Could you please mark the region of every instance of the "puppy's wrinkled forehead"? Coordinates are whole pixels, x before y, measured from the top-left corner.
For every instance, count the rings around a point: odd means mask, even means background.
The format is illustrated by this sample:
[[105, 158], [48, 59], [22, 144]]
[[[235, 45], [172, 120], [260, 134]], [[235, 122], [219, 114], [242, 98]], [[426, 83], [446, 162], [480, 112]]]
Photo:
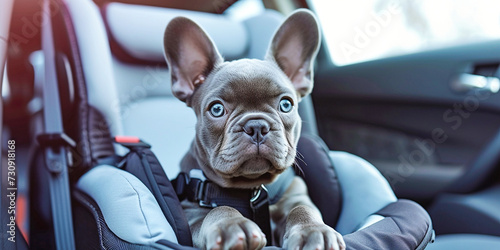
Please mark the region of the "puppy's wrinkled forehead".
[[211, 84], [215, 93], [221, 98], [229, 102], [241, 102], [250, 103], [258, 101], [260, 102], [277, 97], [285, 93], [292, 95], [295, 93], [293, 87], [286, 75], [280, 70], [276, 64], [272, 62], [253, 59], [244, 59], [236, 61], [223, 63], [214, 73]]

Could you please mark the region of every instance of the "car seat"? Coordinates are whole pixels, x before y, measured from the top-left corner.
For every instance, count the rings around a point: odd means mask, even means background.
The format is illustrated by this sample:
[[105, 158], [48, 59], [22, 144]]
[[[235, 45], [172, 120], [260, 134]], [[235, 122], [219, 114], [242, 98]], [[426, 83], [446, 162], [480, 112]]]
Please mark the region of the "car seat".
[[[180, 240], [178, 228], [168, 221], [158, 202], [143, 182], [130, 173], [109, 164], [110, 157], [126, 154], [127, 149], [113, 143], [113, 136], [122, 135], [138, 136], [151, 145], [169, 179], [175, 177], [179, 171], [178, 166], [194, 135], [195, 118], [193, 112], [171, 95], [169, 74], [164, 61], [162, 43], [164, 29], [169, 20], [182, 14], [196, 21], [210, 34], [222, 55], [228, 60], [246, 57], [263, 58], [273, 34], [283, 19], [282, 14], [269, 10], [243, 20], [235, 20], [223, 15], [121, 3], [97, 4], [90, 0], [57, 0], [55, 6], [54, 31], [61, 106], [65, 132], [78, 143], [70, 151], [73, 159], [70, 167], [75, 238], [77, 248], [116, 249], [182, 248], [179, 243], [186, 245], [185, 239]], [[408, 200], [398, 200], [385, 179], [369, 162], [348, 153], [329, 151], [317, 135], [311, 99], [305, 99], [298, 107], [304, 124], [298, 150], [302, 153], [304, 162], [302, 168], [309, 170], [304, 176], [312, 199], [322, 212], [325, 222], [343, 234], [349, 249], [423, 249], [433, 238], [432, 223], [426, 211], [416, 203]], [[38, 152], [33, 159], [30, 216], [30, 246], [36, 248], [54, 248], [48, 192], [43, 176], [48, 174], [43, 167]], [[44, 64], [38, 60], [35, 71], [42, 72]]]

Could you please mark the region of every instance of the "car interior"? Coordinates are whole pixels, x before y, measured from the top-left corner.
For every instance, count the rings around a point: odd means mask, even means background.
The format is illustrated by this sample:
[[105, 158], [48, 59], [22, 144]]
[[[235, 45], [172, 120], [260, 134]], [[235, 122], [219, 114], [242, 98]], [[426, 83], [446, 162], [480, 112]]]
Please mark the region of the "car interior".
[[[2, 82], [2, 166], [7, 165], [9, 140], [16, 140], [16, 243], [3, 239], [1, 249], [191, 249], [189, 228], [172, 221], [173, 204], [162, 205], [170, 194], [151, 189], [150, 183], [114, 164], [112, 160], [126, 154], [128, 149], [114, 142], [114, 136], [135, 136], [148, 143], [161, 164], [161, 177], [156, 176], [155, 183], [167, 183], [179, 173], [179, 163], [194, 137], [196, 120], [192, 110], [172, 95], [170, 87], [171, 81], [163, 50], [163, 37], [166, 24], [176, 16], [186, 16], [197, 22], [211, 37], [226, 61], [247, 58], [263, 59], [273, 35], [288, 13], [298, 8], [307, 8], [315, 12], [314, 1], [258, 1], [266, 8], [256, 14], [247, 16], [234, 14], [242, 1], [220, 0], [209, 1], [119, 0], [18, 0], [2, 2], [0, 14], [0, 72], [6, 61]], [[500, 98], [496, 84], [500, 76], [500, 40], [454, 46], [340, 66], [336, 65], [323, 41], [317, 58], [313, 94], [300, 103], [299, 112], [303, 122], [301, 140], [298, 147], [311, 174], [304, 176], [312, 199], [322, 212], [325, 222], [344, 235], [348, 249], [500, 249], [500, 170]], [[2, 230], [9, 222], [7, 168], [2, 167]], [[43, 25], [41, 19], [50, 19], [49, 25]], [[470, 81], [487, 81], [478, 86]]]

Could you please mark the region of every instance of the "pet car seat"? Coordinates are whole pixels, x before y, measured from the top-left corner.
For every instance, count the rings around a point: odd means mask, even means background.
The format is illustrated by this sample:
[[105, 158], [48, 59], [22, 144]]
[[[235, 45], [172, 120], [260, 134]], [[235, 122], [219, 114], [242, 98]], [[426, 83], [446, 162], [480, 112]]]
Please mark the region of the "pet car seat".
[[[119, 135], [137, 136], [152, 145], [152, 149], [161, 164], [162, 175], [169, 176], [155, 183], [160, 184], [177, 175], [179, 163], [194, 136], [195, 117], [192, 111], [171, 95], [168, 70], [163, 57], [163, 32], [169, 20], [182, 14], [198, 22], [210, 35], [226, 60], [248, 57], [263, 58], [273, 34], [284, 18], [278, 12], [266, 10], [255, 16], [235, 21], [230, 16], [120, 3], [97, 4], [90, 0], [54, 0], [54, 32], [58, 80], [65, 133], [76, 142], [76, 146], [70, 149], [71, 157], [70, 169], [73, 219], [76, 247], [83, 249], [148, 249], [179, 248], [190, 243], [180, 229], [186, 223], [170, 224], [166, 213], [174, 211], [162, 209], [161, 203], [151, 190], [148, 181], [122, 169], [108, 164], [111, 156], [125, 154], [128, 150], [113, 143], [113, 137]], [[325, 222], [343, 235], [349, 249], [423, 249], [433, 238], [432, 224], [426, 210], [410, 200], [398, 200], [387, 182], [373, 166], [364, 160], [348, 153], [329, 151], [317, 135], [311, 99], [304, 99], [299, 108], [304, 124], [298, 150], [302, 153], [304, 162], [302, 166], [311, 197], [323, 214]], [[33, 158], [30, 221], [30, 246], [34, 248], [54, 248], [48, 193], [44, 177], [47, 173], [39, 152]], [[43, 72], [43, 60], [37, 60], [34, 72]], [[177, 206], [173, 200], [167, 206]], [[175, 214], [177, 220], [183, 214]]]

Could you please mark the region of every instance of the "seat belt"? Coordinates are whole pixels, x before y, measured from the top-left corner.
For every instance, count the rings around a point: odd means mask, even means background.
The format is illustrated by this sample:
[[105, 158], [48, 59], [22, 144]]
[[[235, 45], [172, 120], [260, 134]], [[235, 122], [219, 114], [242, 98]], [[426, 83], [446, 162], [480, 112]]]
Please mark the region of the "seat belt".
[[43, 87], [43, 112], [45, 133], [36, 137], [44, 153], [45, 160], [45, 164], [49, 173], [48, 176], [52, 214], [56, 246], [58, 250], [69, 249], [75, 249], [72, 214], [71, 209], [70, 190], [68, 172], [68, 160], [67, 146], [75, 147], [77, 145], [68, 136], [64, 134], [60, 102], [57, 79], [55, 53], [55, 45], [54, 45], [51, 15], [50, 0], [44, 0], [43, 5], [42, 48], [45, 60], [45, 77]]

